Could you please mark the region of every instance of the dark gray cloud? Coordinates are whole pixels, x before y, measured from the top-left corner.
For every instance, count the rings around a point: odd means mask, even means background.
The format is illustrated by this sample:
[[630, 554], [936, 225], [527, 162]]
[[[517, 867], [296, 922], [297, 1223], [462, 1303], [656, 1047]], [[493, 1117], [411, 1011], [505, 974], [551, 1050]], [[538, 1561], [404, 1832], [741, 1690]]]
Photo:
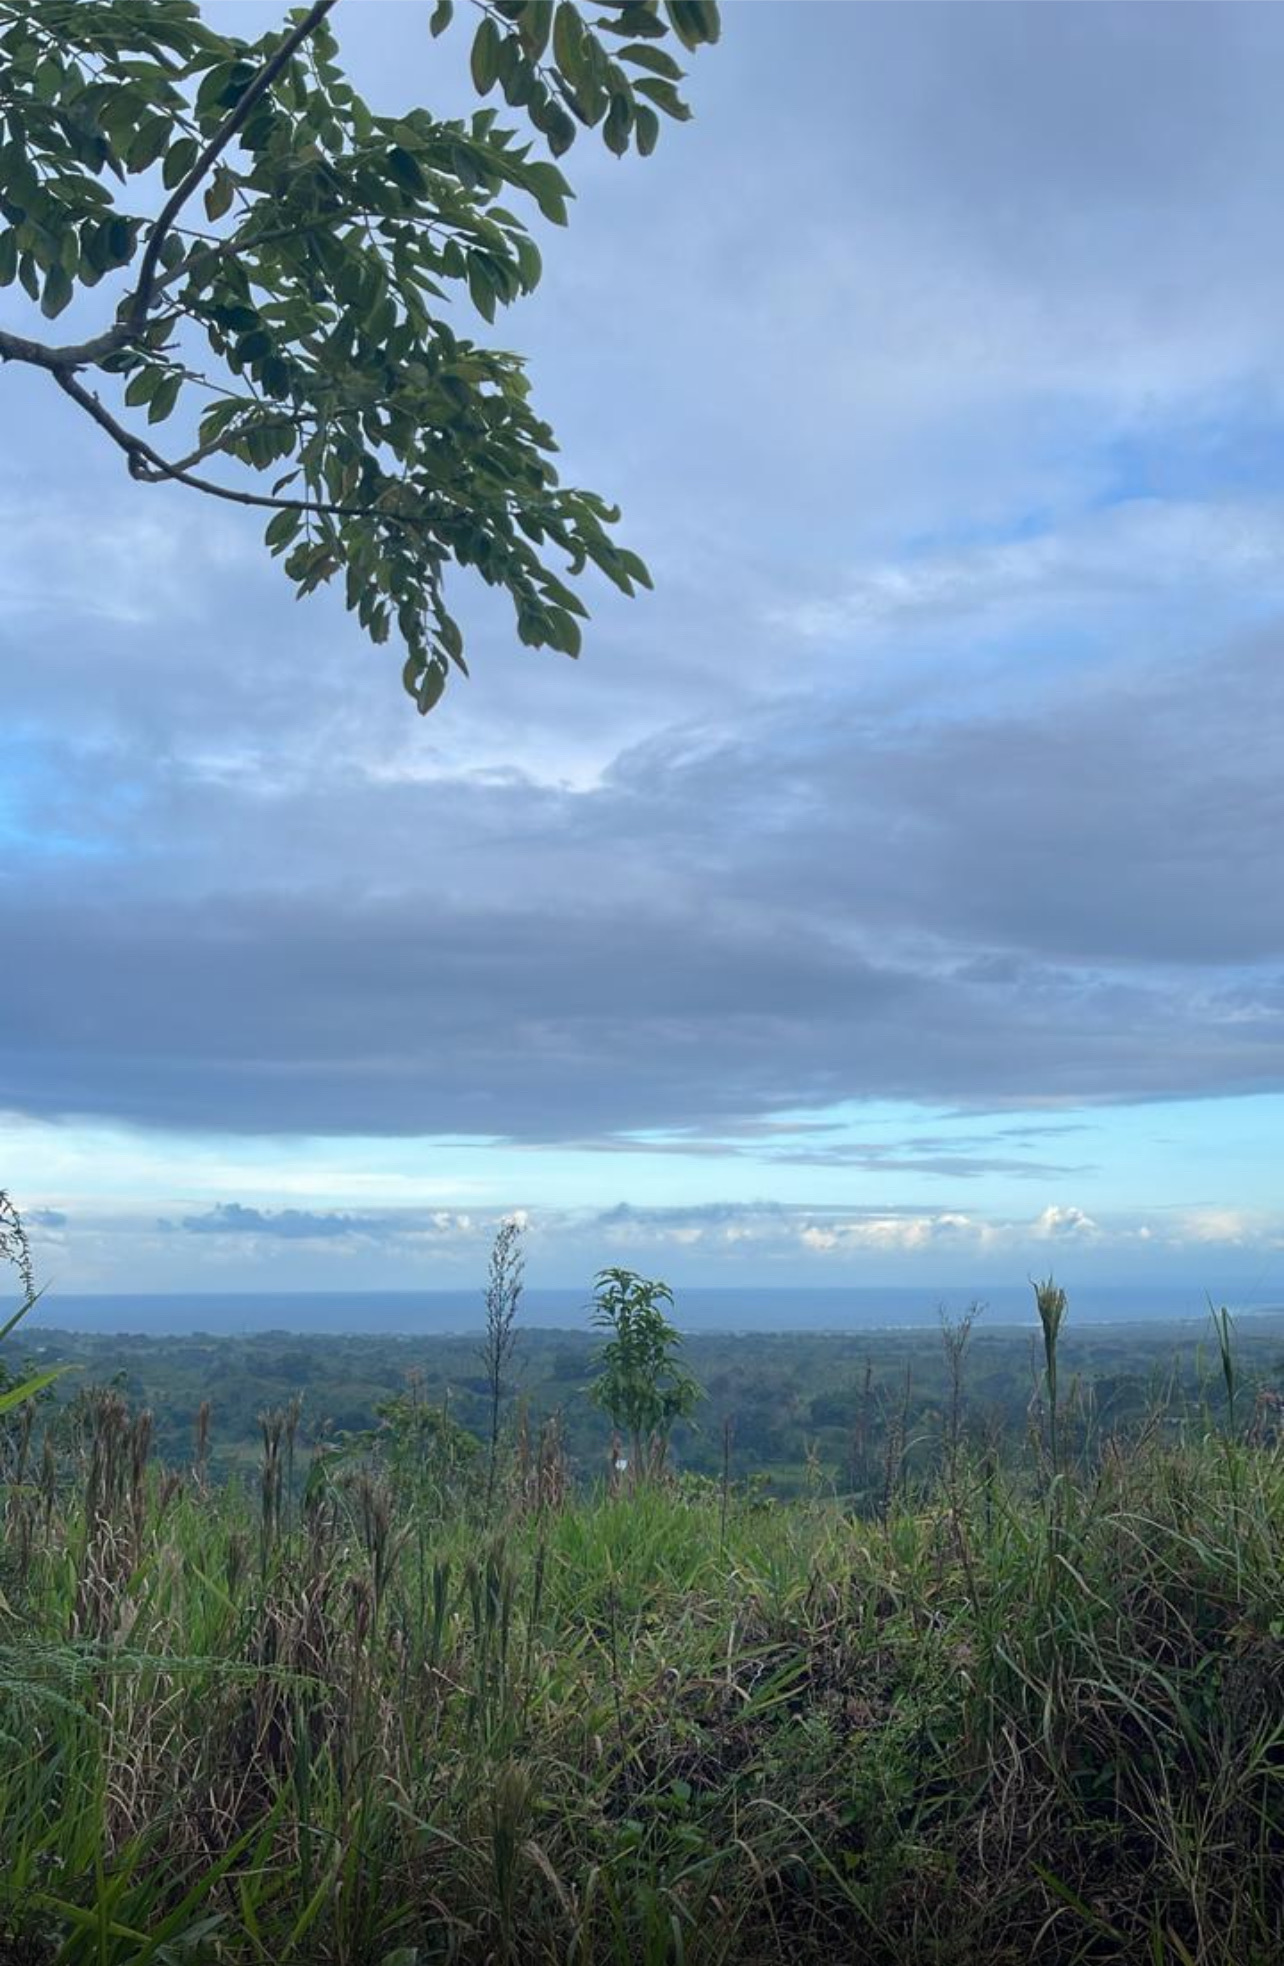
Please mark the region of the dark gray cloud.
[[[177, 1228], [188, 1234], [229, 1236], [252, 1235], [294, 1240], [312, 1240], [358, 1236], [385, 1239], [391, 1234], [404, 1232], [405, 1223], [386, 1215], [361, 1216], [339, 1211], [316, 1211], [288, 1208], [272, 1211], [233, 1202], [216, 1205], [204, 1214], [181, 1218]], [[174, 1225], [164, 1221], [157, 1226], [168, 1229]]]
[[[1284, 1056], [1284, 898], [1278, 878], [1284, 807], [1275, 765], [1284, 741], [1284, 671], [1271, 633], [1222, 652], [1085, 680], [1032, 706], [957, 721], [943, 707], [883, 723], [853, 704], [758, 706], [732, 728], [671, 733], [626, 753], [595, 790], [563, 792], [523, 780], [394, 782], [322, 763], [276, 783], [129, 766], [135, 800], [95, 790], [101, 759], [64, 749], [49, 792], [57, 814], [103, 807], [99, 837], [131, 851], [8, 869], [3, 884], [8, 933], [25, 958], [0, 976], [0, 1104], [45, 1115], [79, 1113], [264, 1132], [443, 1132], [569, 1140], [634, 1128], [707, 1128], [831, 1100], [888, 1097], [978, 1105], [1276, 1089]], [[790, 1144], [794, 1158], [862, 1164], [861, 1150], [812, 1140]], [[930, 1143], [898, 1150], [898, 1165], [934, 1170], [959, 1163]]]
[[[989, 1126], [984, 1134], [912, 1133], [891, 1141], [834, 1139], [846, 1130], [842, 1121], [810, 1121], [796, 1117], [779, 1120], [750, 1120], [731, 1116], [704, 1134], [689, 1126], [667, 1130], [663, 1137], [648, 1135], [641, 1150], [651, 1157], [742, 1159], [760, 1167], [798, 1165], [886, 1174], [941, 1174], [968, 1180], [996, 1174], [1035, 1180], [1092, 1172], [1093, 1162], [1055, 1160], [1030, 1150], [1046, 1141], [1089, 1129], [1071, 1121], [1047, 1125]], [[638, 1139], [620, 1133], [562, 1140], [562, 1145], [593, 1155], [628, 1155], [640, 1152]]]
[[[1284, 1057], [1284, 913], [1277, 874], [1282, 815], [1274, 761], [1284, 673], [1267, 638], [1176, 672], [1150, 671], [1015, 715], [881, 729], [854, 715], [802, 721], [790, 705], [756, 712], [737, 734], [649, 743], [593, 791], [557, 795], [515, 783], [488, 793], [489, 825], [467, 839], [468, 787], [378, 788], [379, 808], [404, 838], [436, 841], [430, 857], [396, 853], [370, 883], [319, 878], [327, 854], [345, 869], [344, 833], [371, 840], [375, 792], [307, 785], [273, 798], [272, 823], [291, 843], [229, 870], [237, 884], [195, 896], [174, 890], [184, 854], [142, 869], [63, 866], [44, 882], [9, 882], [10, 930], [27, 958], [0, 978], [0, 1101], [16, 1109], [261, 1131], [443, 1132], [570, 1140], [642, 1127], [712, 1129], [785, 1108], [872, 1097], [997, 1105], [1277, 1089]], [[203, 828], [230, 842], [263, 818], [253, 797], [225, 787], [205, 788]], [[896, 1149], [898, 1165], [960, 1168], [928, 1138]], [[840, 1152], [815, 1139], [791, 1142], [791, 1155], [823, 1162]]]
[[638, 1206], [624, 1202], [598, 1212], [594, 1219], [597, 1227], [609, 1229], [639, 1226], [650, 1230], [723, 1227], [751, 1220], [783, 1223], [796, 1216], [809, 1219], [816, 1210], [764, 1201], [750, 1203], [716, 1202], [683, 1206]]

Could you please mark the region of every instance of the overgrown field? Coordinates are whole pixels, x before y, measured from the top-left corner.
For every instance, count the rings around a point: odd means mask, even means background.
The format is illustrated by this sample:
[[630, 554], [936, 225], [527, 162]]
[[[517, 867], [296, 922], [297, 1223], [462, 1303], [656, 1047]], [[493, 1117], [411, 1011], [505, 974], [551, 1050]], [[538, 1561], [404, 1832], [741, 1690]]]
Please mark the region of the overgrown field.
[[411, 1966], [411, 1962], [941, 1962], [1112, 1961], [1261, 1966], [1284, 1959], [1284, 1464], [1269, 1404], [1232, 1397], [1055, 1443], [1047, 1399], [1010, 1455], [947, 1420], [933, 1470], [856, 1502], [815, 1481], [810, 1497], [774, 1505], [730, 1481], [665, 1481], [615, 1495], [571, 1484], [556, 1435], [507, 1442], [489, 1522], [477, 1462], [411, 1402], [371, 1454], [304, 1456], [290, 1412], [268, 1416], [253, 1483], [211, 1484], [198, 1438], [184, 1467], [157, 1463], [148, 1419], [110, 1389], [81, 1396], [76, 1427], [19, 1433], [5, 1494], [0, 1730], [0, 1954], [9, 1966], [117, 1966], [206, 1961]]

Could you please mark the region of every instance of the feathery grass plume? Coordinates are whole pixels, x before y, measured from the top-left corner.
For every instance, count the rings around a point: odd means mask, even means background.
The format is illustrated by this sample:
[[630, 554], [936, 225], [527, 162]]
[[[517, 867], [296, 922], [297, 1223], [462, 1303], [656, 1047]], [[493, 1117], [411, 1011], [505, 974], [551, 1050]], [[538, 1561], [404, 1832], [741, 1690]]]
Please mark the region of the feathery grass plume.
[[295, 1501], [295, 1466], [296, 1442], [301, 1420], [303, 1400], [301, 1394], [295, 1393], [288, 1402], [284, 1414], [284, 1508], [287, 1533], [294, 1519]]
[[1054, 1479], [1060, 1471], [1059, 1405], [1058, 1400], [1058, 1345], [1067, 1312], [1067, 1297], [1064, 1289], [1056, 1285], [1054, 1278], [1050, 1274], [1046, 1279], [1032, 1282], [1043, 1341], [1045, 1379], [1048, 1401], [1049, 1451]]
[[849, 1459], [849, 1485], [852, 1491], [854, 1507], [860, 1512], [868, 1512], [873, 1482], [871, 1451], [875, 1406], [873, 1361], [867, 1358], [862, 1379], [861, 1396], [853, 1419]]
[[1218, 1349], [1219, 1360], [1226, 1396], [1227, 1415], [1226, 1432], [1232, 1439], [1236, 1432], [1236, 1401], [1238, 1388], [1237, 1367], [1234, 1344], [1234, 1326], [1228, 1307], [1217, 1308], [1209, 1297], [1209, 1312]]
[[[0, 1188], [0, 1261], [11, 1265], [17, 1272], [22, 1291], [23, 1307], [27, 1307], [36, 1295], [34, 1264], [28, 1234], [20, 1212], [7, 1191]], [[17, 1320], [13, 1319], [0, 1333], [2, 1338]]]
[[144, 1409], [135, 1416], [128, 1438], [129, 1458], [129, 1490], [130, 1510], [136, 1544], [141, 1542], [147, 1504], [146, 1481], [148, 1459], [151, 1452], [154, 1422], [151, 1409]]
[[528, 1769], [511, 1761], [501, 1766], [496, 1775], [491, 1801], [492, 1898], [499, 1935], [499, 1957], [506, 1966], [511, 1966], [522, 1957], [516, 1946], [516, 1901], [525, 1831], [531, 1808], [531, 1777]]
[[722, 1456], [720, 1482], [719, 1515], [720, 1529], [719, 1536], [720, 1544], [725, 1546], [727, 1520], [731, 1483], [731, 1460], [734, 1435], [734, 1420], [732, 1415], [726, 1414], [723, 1419], [722, 1434]]
[[571, 1489], [572, 1474], [566, 1446], [562, 1413], [558, 1408], [541, 1424], [538, 1445], [535, 1508], [538, 1515], [559, 1510], [565, 1506]]
[[373, 1616], [377, 1624], [408, 1530], [397, 1526], [394, 1490], [389, 1482], [369, 1469], [360, 1469], [356, 1475], [353, 1484], [358, 1506], [358, 1522], [362, 1541], [369, 1562], [373, 1599]]
[[46, 1540], [51, 1536], [53, 1513], [58, 1499], [59, 1487], [59, 1473], [57, 1457], [51, 1434], [47, 1429], [42, 1440], [41, 1461], [38, 1487], [43, 1509], [44, 1529]]
[[208, 1479], [211, 1433], [212, 1411], [211, 1401], [206, 1397], [200, 1403], [196, 1415], [194, 1435], [193, 1474], [197, 1487], [203, 1490], [208, 1486]]
[[912, 1364], [907, 1362], [899, 1406], [885, 1419], [884, 1465], [880, 1514], [884, 1523], [889, 1520], [894, 1499], [899, 1496], [903, 1501], [908, 1481], [910, 1447], [909, 1422], [913, 1384]]
[[262, 1457], [260, 1467], [260, 1508], [259, 1533], [261, 1574], [266, 1577], [272, 1556], [281, 1536], [284, 1522], [283, 1504], [285, 1491], [285, 1444], [290, 1415], [286, 1409], [275, 1408], [261, 1412], [258, 1417], [262, 1444]]
[[[42, 1293], [36, 1286], [34, 1263], [28, 1234], [20, 1212], [7, 1191], [0, 1189], [0, 1265], [8, 1264], [16, 1270], [21, 1288], [21, 1296], [17, 1307], [0, 1325], [0, 1343], [10, 1335], [35, 1306]], [[57, 1367], [39, 1372], [17, 1383], [11, 1383], [6, 1372], [0, 1366], [0, 1417], [24, 1406], [26, 1402], [45, 1393], [67, 1368]]]
[[941, 1336], [949, 1374], [949, 1401], [946, 1440], [947, 1467], [951, 1492], [956, 1490], [963, 1415], [965, 1361], [976, 1321], [983, 1313], [985, 1306], [975, 1299], [965, 1312], [955, 1317], [943, 1303], [938, 1308]]
[[498, 1465], [501, 1410], [505, 1387], [505, 1374], [517, 1343], [516, 1323], [524, 1281], [523, 1225], [517, 1216], [502, 1223], [495, 1235], [490, 1253], [484, 1298], [487, 1329], [480, 1353], [486, 1381], [489, 1410], [489, 1429], [485, 1513], [488, 1524], [492, 1515]]

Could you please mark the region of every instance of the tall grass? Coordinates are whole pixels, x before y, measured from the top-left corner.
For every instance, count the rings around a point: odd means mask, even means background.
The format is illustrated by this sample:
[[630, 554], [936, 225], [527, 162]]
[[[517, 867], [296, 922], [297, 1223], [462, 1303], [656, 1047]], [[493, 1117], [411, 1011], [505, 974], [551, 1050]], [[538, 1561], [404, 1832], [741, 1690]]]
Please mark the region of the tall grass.
[[937, 1962], [937, 1966], [1117, 1960], [1255, 1966], [1284, 1959], [1284, 1456], [1269, 1438], [1177, 1414], [1067, 1450], [1054, 1366], [1064, 1299], [1045, 1322], [1050, 1465], [1005, 1463], [961, 1426], [961, 1380], [938, 1484], [907, 1481], [899, 1454], [866, 1518], [821, 1491], [797, 1507], [758, 1502], [723, 1481], [574, 1495], [554, 1457], [519, 1440], [498, 1466], [501, 1534], [490, 1529], [482, 1456], [431, 1477], [406, 1458], [318, 1459], [291, 1497], [289, 1415], [266, 1415], [259, 1483], [211, 1489], [207, 1414], [185, 1475], [155, 1465], [148, 1423], [114, 1392], [82, 1400], [78, 1433], [31, 1456], [5, 1496], [0, 1662], [0, 1958], [17, 1966], [250, 1966], [424, 1966], [431, 1961], [553, 1962]]

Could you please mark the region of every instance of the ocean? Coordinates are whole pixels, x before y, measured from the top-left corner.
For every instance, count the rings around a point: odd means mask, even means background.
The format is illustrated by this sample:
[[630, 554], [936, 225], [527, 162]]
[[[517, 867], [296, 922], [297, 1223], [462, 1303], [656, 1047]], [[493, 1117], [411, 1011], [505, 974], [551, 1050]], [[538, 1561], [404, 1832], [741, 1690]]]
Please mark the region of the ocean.
[[[294, 1333], [439, 1335], [476, 1331], [484, 1323], [481, 1292], [475, 1289], [348, 1292], [74, 1294], [50, 1291], [30, 1314], [28, 1324], [75, 1331], [167, 1335], [203, 1333], [214, 1336], [270, 1331]], [[911, 1286], [845, 1288], [709, 1287], [677, 1290], [673, 1321], [689, 1332], [855, 1331], [936, 1326], [942, 1306], [956, 1315], [978, 1300], [986, 1306], [985, 1325], [1034, 1325], [1033, 1293], [1027, 1284], [953, 1289]], [[1088, 1285], [1070, 1290], [1070, 1317], [1073, 1324], [1133, 1323], [1207, 1318], [1209, 1301], [1199, 1288]], [[522, 1294], [522, 1322], [544, 1328], [584, 1327], [589, 1321], [589, 1300], [583, 1289], [530, 1288]], [[1232, 1313], [1284, 1312], [1279, 1295], [1228, 1300]]]

